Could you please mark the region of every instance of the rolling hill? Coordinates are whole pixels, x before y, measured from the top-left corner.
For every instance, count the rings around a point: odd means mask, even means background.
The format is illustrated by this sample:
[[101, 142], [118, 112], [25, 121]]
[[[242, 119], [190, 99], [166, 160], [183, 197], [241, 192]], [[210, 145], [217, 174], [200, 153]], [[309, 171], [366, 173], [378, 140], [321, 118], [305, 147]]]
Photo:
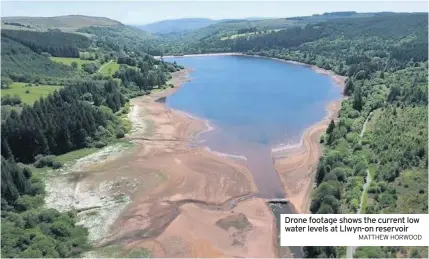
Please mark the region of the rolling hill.
[[2, 23], [8, 23], [9, 26], [13, 26], [15, 24], [16, 27], [23, 27], [18, 25], [28, 26], [31, 28], [40, 30], [57, 29], [68, 31], [73, 31], [83, 27], [94, 26], [111, 26], [122, 25], [118, 21], [103, 17], [97, 17], [78, 15], [65, 15], [67, 16], [44, 17], [2, 17]]
[[186, 18], [182, 19], [177, 19], [165, 20], [157, 22], [144, 25], [135, 25], [139, 28], [151, 33], [164, 34], [193, 30], [202, 28], [216, 23], [220, 21], [204, 18]]

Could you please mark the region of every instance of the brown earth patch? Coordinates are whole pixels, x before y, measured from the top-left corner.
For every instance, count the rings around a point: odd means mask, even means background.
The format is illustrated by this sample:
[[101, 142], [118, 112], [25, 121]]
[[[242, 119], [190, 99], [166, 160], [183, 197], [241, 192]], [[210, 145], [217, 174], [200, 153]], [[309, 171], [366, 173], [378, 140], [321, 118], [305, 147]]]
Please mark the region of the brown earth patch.
[[[157, 257], [254, 257], [262, 257], [269, 258], [276, 257], [276, 253], [273, 245], [272, 238], [275, 233], [275, 226], [273, 216], [269, 208], [265, 204], [265, 200], [256, 198], [241, 202], [234, 208], [230, 210], [220, 211], [216, 211], [203, 209], [194, 204], [187, 204], [180, 207], [180, 214], [155, 241], [159, 245], [153, 255]], [[242, 228], [230, 227], [226, 229], [219, 227], [218, 222], [226, 219], [230, 223], [239, 220], [247, 220], [248, 227]], [[153, 247], [153, 240], [140, 242], [136, 241], [133, 246]]]
[[[200, 132], [207, 129], [207, 123], [181, 112], [170, 109], [156, 100], [174, 92], [182, 83], [188, 80], [187, 71], [175, 72], [171, 82], [176, 86], [163, 92], [159, 92], [131, 100], [130, 118], [133, 123], [133, 130], [125, 137], [134, 143], [133, 147], [112, 159], [85, 166], [73, 180], [75, 192], [98, 191], [103, 184], [110, 182], [100, 200], [107, 198], [109, 194], [115, 196], [111, 199], [120, 200], [127, 196], [127, 202], [117, 217], [100, 238], [96, 238], [94, 245], [98, 250], [108, 247], [119, 246], [126, 250], [144, 248], [149, 249], [153, 257], [220, 257], [224, 256], [255, 257], [272, 257], [276, 254], [274, 217], [263, 199], [247, 199], [258, 192], [250, 172], [245, 163], [215, 154], [202, 147], [190, 147], [190, 141]], [[235, 213], [239, 213], [238, 219], [246, 218], [252, 227], [235, 230], [231, 228], [227, 231], [217, 226], [215, 223]], [[103, 207], [101, 202], [90, 206]]]

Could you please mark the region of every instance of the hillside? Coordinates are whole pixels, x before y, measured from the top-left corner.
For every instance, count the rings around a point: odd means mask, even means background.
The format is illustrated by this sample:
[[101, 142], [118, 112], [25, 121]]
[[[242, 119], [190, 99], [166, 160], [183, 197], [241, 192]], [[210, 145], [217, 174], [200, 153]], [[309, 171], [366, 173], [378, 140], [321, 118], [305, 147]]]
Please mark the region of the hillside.
[[[1, 256], [6, 258], [79, 257], [96, 246], [96, 250], [113, 250], [116, 256], [151, 257], [149, 250], [127, 240], [143, 239], [155, 235], [168, 246], [188, 247], [175, 239], [181, 233], [175, 228], [182, 220], [168, 225], [169, 219], [192, 207], [191, 213], [181, 213], [184, 222], [205, 235], [208, 230], [195, 220], [207, 218], [200, 207], [166, 202], [185, 196], [176, 191], [185, 186], [191, 188], [190, 197], [198, 196], [204, 189], [195, 188], [195, 183], [210, 184], [202, 178], [186, 178], [194, 173], [200, 175], [217, 175], [206, 168], [217, 164], [220, 156], [203, 161], [206, 150], [191, 151], [189, 158], [182, 137], [195, 134], [167, 134], [177, 128], [193, 129], [199, 127], [187, 122], [182, 124], [178, 116], [189, 117], [160, 107], [163, 94], [151, 103], [142, 100], [138, 109], [130, 108], [132, 98], [171, 87], [171, 73], [184, 69], [177, 64], [155, 59], [152, 55], [236, 52], [298, 62], [324, 69], [347, 78], [344, 87], [344, 98], [337, 118], [332, 120], [319, 141], [323, 151], [317, 164], [302, 173], [314, 187], [306, 212], [317, 214], [337, 214], [428, 213], [428, 13], [375, 13], [337, 12], [311, 16], [273, 19], [248, 19], [215, 21], [208, 19], [186, 19], [181, 26], [175, 26], [174, 21], [162, 21], [151, 29], [171, 31], [162, 35], [153, 35], [140, 29], [106, 18], [75, 15], [52, 17], [4, 17], [1, 23], [8, 23], [1, 31], [1, 124], [1, 173], [2, 215]], [[107, 210], [107, 214], [116, 214], [111, 204], [127, 205], [126, 195], [103, 192], [97, 206], [83, 206], [98, 199], [95, 191], [88, 192], [88, 196], [78, 196], [86, 187], [78, 181], [87, 178], [97, 179], [99, 189], [121, 188], [125, 193], [139, 184], [143, 186], [136, 195], [136, 210], [119, 221], [119, 239], [108, 239], [106, 243], [92, 243], [91, 232], [101, 224], [108, 228], [113, 224], [102, 217], [99, 208]], [[145, 133], [135, 140], [142, 145], [133, 148], [141, 157], [128, 154], [121, 159], [125, 166], [108, 162], [96, 171], [97, 157], [89, 157], [90, 163], [77, 168], [69, 166], [84, 156], [101, 151], [102, 159], [121, 152], [113, 146], [130, 145], [125, 137], [131, 131], [131, 119]], [[428, 247], [359, 247], [354, 254], [354, 258], [428, 257]], [[69, 207], [49, 208], [45, 198], [51, 186], [45, 180], [55, 176], [73, 187], [68, 194], [58, 186], [60, 199], [73, 201]], [[346, 247], [304, 247], [304, 255], [309, 258], [345, 258]], [[228, 178], [220, 178], [228, 185], [248, 179], [235, 177], [235, 169], [219, 164], [214, 172], [227, 172]], [[245, 231], [262, 230], [254, 236], [263, 233], [261, 215], [273, 215], [257, 210], [251, 202], [246, 208], [256, 214], [253, 226]], [[147, 218], [173, 230], [174, 235], [163, 239], [157, 224], [151, 225]], [[160, 198], [146, 197], [153, 186], [158, 194], [164, 185], [169, 196]], [[126, 180], [127, 173], [138, 175], [134, 180], [110, 185], [103, 178]], [[221, 185], [210, 185], [216, 198], [223, 198]], [[283, 183], [289, 181], [286, 172], [278, 170]], [[234, 204], [234, 211], [241, 211], [241, 206], [227, 199], [225, 204]], [[217, 209], [224, 206], [216, 205], [216, 211], [208, 214], [233, 214]], [[170, 175], [158, 174], [158, 168], [172, 170]], [[217, 228], [215, 222], [212, 226], [229, 237], [230, 231]], [[209, 250], [209, 242], [198, 240], [204, 249]], [[141, 249], [140, 254], [131, 254], [132, 249]], [[187, 163], [195, 159], [196, 165], [187, 167]], [[171, 185], [161, 183], [171, 177]], [[138, 117], [139, 113], [149, 114], [149, 117]], [[205, 207], [205, 201], [197, 201]]]
[[121, 23], [117, 21], [107, 18], [101, 17], [97, 17], [78, 15], [65, 15], [67, 16], [44, 17], [2, 17], [2, 23], [15, 23], [18, 28], [21, 25], [25, 26], [29, 26], [31, 28], [39, 30], [58, 29], [68, 31], [73, 31], [83, 27], [92, 26], [111, 26], [120, 25]]
[[[240, 37], [228, 37], [220, 36], [229, 30], [225, 29], [207, 38], [194, 38], [183, 46], [184, 53], [238, 52], [295, 61], [317, 66], [348, 77], [344, 91], [346, 96], [337, 120], [333, 121], [320, 141], [325, 149], [315, 172], [315, 182], [317, 186], [313, 191], [310, 209], [311, 213], [325, 214], [336, 213], [427, 213], [428, 183], [427, 113], [428, 97], [428, 13], [382, 13], [359, 15], [346, 13], [339, 18], [337, 13], [332, 19], [325, 19], [318, 21], [320, 17], [310, 17], [298, 18], [299, 25], [276, 31], [269, 31], [258, 28]], [[416, 256], [427, 257], [427, 248], [378, 247], [374, 248], [359, 247], [353, 256], [365, 258], [371, 257]], [[305, 253], [308, 258], [325, 257], [343, 257], [347, 254], [343, 247], [305, 247]], [[363, 188], [368, 178], [369, 189]], [[284, 172], [279, 172], [281, 177], [285, 177]], [[318, 22], [308, 22], [309, 18]], [[362, 126], [368, 121], [366, 129]], [[351, 15], [350, 19], [343, 16]]]
[[[181, 70], [177, 65], [157, 60], [140, 49], [138, 43], [144, 32], [105, 18], [78, 16], [66, 17], [42, 18], [20, 17], [9, 21], [8, 27], [21, 27], [17, 30], [10, 30], [2, 28], [1, 37], [1, 112], [1, 164], [2, 194], [1, 211], [2, 217], [1, 256], [7, 258], [23, 257], [38, 258], [79, 257], [91, 248], [89, 237], [88, 224], [82, 223], [82, 214], [71, 208], [53, 208], [46, 204], [47, 182], [51, 177], [59, 176], [57, 170], [90, 151], [94, 152], [107, 145], [119, 142], [130, 129], [130, 123], [124, 114], [128, 114], [130, 98], [148, 93], [155, 88], [165, 88], [171, 72]], [[60, 31], [65, 28], [75, 30], [81, 28], [91, 28], [94, 36], [89, 38], [80, 34]], [[29, 28], [17, 22], [32, 24]]]
[[165, 20], [148, 24], [142, 25], [134, 25], [137, 27], [150, 33], [163, 34], [182, 32], [202, 28], [216, 23], [220, 21], [203, 18], [186, 18], [182, 19], [177, 19]]

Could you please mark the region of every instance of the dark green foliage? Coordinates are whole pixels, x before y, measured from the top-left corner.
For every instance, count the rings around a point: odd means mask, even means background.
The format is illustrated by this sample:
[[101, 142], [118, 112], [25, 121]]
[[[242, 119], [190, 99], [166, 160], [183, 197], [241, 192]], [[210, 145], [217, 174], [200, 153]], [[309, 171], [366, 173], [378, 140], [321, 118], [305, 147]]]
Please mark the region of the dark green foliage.
[[126, 64], [130, 66], [136, 66], [137, 63], [136, 60], [130, 57], [118, 57], [117, 62], [119, 64]]
[[93, 34], [99, 37], [99, 41], [97, 42], [97, 46], [103, 48], [117, 52], [123, 51], [127, 52], [134, 51], [139, 51], [147, 53], [151, 55], [162, 55], [162, 53], [159, 49], [158, 46], [151, 41], [151, 36], [145, 32], [137, 28], [132, 27], [120, 24], [122, 25], [110, 26], [105, 26], [101, 27], [95, 26], [91, 26], [78, 29], [77, 31], [86, 33]]
[[361, 91], [359, 87], [355, 89], [353, 97], [353, 108], [359, 111], [362, 109], [363, 104]]
[[349, 79], [346, 82], [344, 90], [344, 95], [350, 95], [352, 92], [353, 94], [354, 88], [353, 80]]
[[[427, 60], [428, 18], [426, 13], [402, 14], [385, 13], [359, 18], [335, 20], [293, 28], [267, 34], [263, 33], [255, 34], [223, 40], [214, 36], [207, 39], [201, 39], [189, 45], [188, 51], [200, 53], [226, 51], [236, 51], [264, 56], [297, 61], [324, 68], [349, 77], [345, 85], [344, 94], [351, 97], [343, 101], [337, 125], [331, 123], [324, 138], [324, 153], [317, 168], [316, 181], [317, 187], [314, 191], [310, 209], [312, 213], [356, 213], [359, 207], [363, 186], [368, 168], [374, 171], [374, 179], [369, 189], [367, 213], [393, 213], [399, 211], [407, 213], [427, 213], [427, 103], [428, 99], [427, 76]], [[334, 257], [341, 256], [336, 247], [305, 247], [306, 257]], [[358, 250], [358, 257], [380, 257], [396, 255], [390, 247]], [[374, 113], [365, 132], [360, 136], [364, 121], [372, 110]], [[416, 182], [423, 182], [419, 186]], [[402, 180], [407, 182], [401, 185]]]
[[19, 197], [20, 195], [31, 194], [33, 190], [29, 181], [31, 175], [28, 171], [28, 169], [25, 171], [12, 161], [7, 161], [2, 155], [1, 168], [1, 182], [2, 210], [4, 206], [9, 207], [9, 204], [13, 204]]
[[335, 124], [333, 120], [331, 120], [329, 125], [328, 126], [328, 127], [326, 131], [327, 134], [333, 133], [332, 132], [335, 127]]
[[137, 69], [123, 65], [114, 75], [114, 77], [119, 78], [124, 83], [125, 87], [130, 88], [136, 87], [142, 91], [148, 91], [152, 90], [154, 86], [161, 86], [165, 84], [167, 80], [168, 72], [173, 72], [179, 70], [180, 66], [175, 63], [170, 63], [155, 59], [147, 54], [142, 57], [132, 58], [128, 57], [123, 59], [123, 62], [134, 63], [137, 65]]
[[77, 34], [73, 33], [67, 33], [55, 31], [43, 32], [30, 31], [20, 30], [2, 30], [1, 33], [2, 38], [6, 38], [11, 39], [24, 45], [28, 47], [38, 54], [45, 52], [49, 53], [53, 56], [60, 57], [79, 57], [79, 49], [85, 49], [89, 47], [91, 42], [90, 39], [82, 35]]
[[52, 167], [53, 169], [57, 169], [63, 166], [62, 165], [60, 162], [59, 162], [55, 160], [55, 156], [51, 155], [46, 156], [38, 155], [35, 157], [35, 161], [34, 166], [38, 168], [47, 167]]
[[46, 81], [51, 78], [64, 77], [68, 77], [72, 75], [72, 69], [68, 66], [56, 63], [44, 56], [38, 54], [20, 43], [7, 38], [1, 38], [1, 61], [2, 67], [1, 71], [2, 77], [6, 76], [10, 78], [14, 81], [25, 82], [37, 81], [41, 83]]
[[[82, 82], [62, 89], [46, 98], [42, 98], [35, 103], [33, 107], [25, 106], [20, 114], [12, 111], [10, 116], [2, 123], [2, 140], [9, 146], [2, 146], [2, 154], [7, 157], [11, 154], [19, 161], [24, 162], [32, 162], [36, 155], [41, 154], [61, 154], [76, 149], [86, 147], [94, 139], [99, 141], [97, 133], [100, 127], [119, 127], [120, 123], [113, 114], [106, 113], [98, 106], [105, 105], [115, 112], [126, 102], [119, 90], [115, 81], [110, 81], [102, 85], [92, 82]], [[88, 93], [91, 94], [94, 101], [94, 105], [82, 100], [81, 102], [80, 97]]]
[[21, 100], [19, 96], [15, 94], [16, 95], [11, 96], [8, 94], [1, 98], [1, 105], [10, 105], [12, 106], [21, 104]]
[[90, 74], [93, 74], [99, 70], [100, 66], [99, 64], [94, 62], [94, 63], [83, 64], [82, 67], [82, 69], [86, 72]]
[[6, 258], [43, 257], [53, 258], [62, 257], [79, 257], [82, 252], [88, 249], [87, 239], [88, 235], [88, 230], [75, 224], [75, 215], [72, 213], [61, 213], [53, 209], [47, 209], [43, 208], [43, 187], [38, 180], [31, 178], [31, 172], [26, 168], [23, 169], [12, 160], [6, 160], [2, 155], [1, 168], [2, 187], [1, 192], [2, 196], [1, 201], [1, 223], [2, 227], [1, 244], [1, 255]]
[[13, 81], [8, 77], [2, 77], [1, 80], [1, 89], [6, 89], [10, 87], [13, 83]]
[[[394, 212], [413, 213], [417, 212], [422, 213], [427, 213], [427, 206], [421, 206], [423, 200], [427, 200], [427, 159], [427, 143], [428, 139], [427, 130], [427, 106], [413, 107], [406, 107], [399, 109], [395, 106], [387, 106], [386, 108], [376, 113], [376, 120], [372, 128], [371, 134], [368, 135], [368, 141], [372, 144], [368, 147], [372, 157], [379, 158], [373, 164], [375, 171], [375, 176], [370, 188], [369, 194], [370, 203], [368, 209], [370, 213], [387, 213]], [[423, 192], [418, 193], [422, 187]]]

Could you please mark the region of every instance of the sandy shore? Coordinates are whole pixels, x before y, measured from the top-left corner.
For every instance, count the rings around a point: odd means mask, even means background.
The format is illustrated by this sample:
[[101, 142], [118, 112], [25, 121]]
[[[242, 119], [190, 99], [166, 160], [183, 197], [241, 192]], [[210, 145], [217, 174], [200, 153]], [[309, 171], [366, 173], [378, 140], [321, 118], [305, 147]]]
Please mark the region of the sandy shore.
[[[322, 147], [320, 144], [320, 138], [324, 133], [331, 119], [336, 119], [344, 97], [329, 103], [326, 108], [327, 114], [323, 119], [305, 130], [299, 144], [291, 146], [280, 147], [274, 148], [272, 154], [273, 160], [276, 170], [279, 174], [287, 198], [289, 198], [291, 206], [296, 213], [309, 213], [309, 203], [315, 175], [316, 168], [322, 152]], [[329, 76], [336, 86], [343, 88], [345, 83], [346, 77], [335, 74], [333, 71], [323, 69], [316, 66], [294, 61], [255, 55], [248, 55], [240, 53], [208, 53], [206, 54], [184, 55], [185, 56], [212, 56], [227, 55], [248, 56], [271, 59], [291, 64], [308, 67], [317, 73]]]
[[250, 172], [244, 162], [219, 155], [203, 147], [192, 147], [188, 144], [199, 132], [208, 130], [207, 122], [182, 112], [170, 109], [163, 103], [158, 100], [171, 94], [189, 79], [189, 69], [174, 73], [170, 82], [176, 87], [131, 100], [130, 118], [133, 122], [133, 131], [126, 137], [136, 145], [126, 161], [119, 159], [98, 165], [91, 170], [99, 173], [85, 177], [84, 181], [96, 182], [109, 177], [126, 177], [136, 183], [132, 188], [121, 188], [130, 199], [129, 204], [123, 211], [110, 229], [109, 235], [95, 243], [98, 251], [113, 246], [120, 246], [125, 252], [143, 248], [149, 249], [152, 257], [276, 257], [276, 243], [273, 237], [276, 233], [273, 215], [263, 199], [251, 197], [258, 192]]
[[[305, 130], [299, 144], [291, 146], [282, 147], [273, 149], [272, 154], [274, 164], [276, 169], [279, 174], [286, 196], [289, 199], [291, 207], [296, 213], [310, 213], [309, 209], [310, 203], [311, 193], [314, 187], [314, 182], [317, 165], [322, 153], [322, 147], [319, 140], [326, 130], [329, 124], [332, 119], [336, 120], [338, 116], [344, 96], [342, 98], [333, 101], [328, 104], [326, 108], [327, 112], [326, 116], [320, 121]], [[280, 59], [275, 59], [287, 63], [309, 67], [318, 73], [326, 75], [330, 77], [336, 86], [343, 88], [345, 83], [346, 77], [338, 75], [333, 72], [314, 66], [293, 61], [289, 61]]]

